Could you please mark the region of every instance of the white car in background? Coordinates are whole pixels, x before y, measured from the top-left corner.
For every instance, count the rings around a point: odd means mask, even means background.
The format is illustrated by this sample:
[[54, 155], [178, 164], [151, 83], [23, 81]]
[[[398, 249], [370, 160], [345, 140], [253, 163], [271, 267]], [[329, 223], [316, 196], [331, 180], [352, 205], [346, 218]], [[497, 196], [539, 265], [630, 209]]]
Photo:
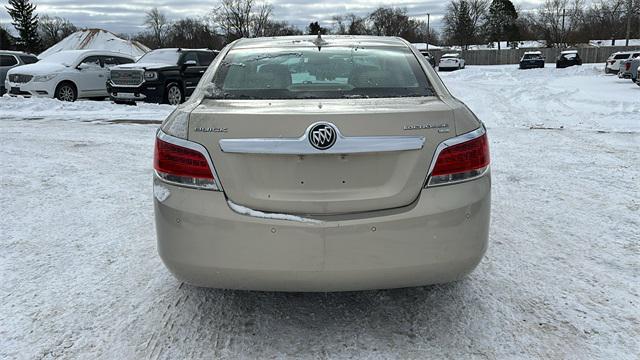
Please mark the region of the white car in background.
[[116, 52], [97, 50], [67, 50], [53, 54], [42, 59], [37, 63], [15, 67], [8, 71], [5, 83], [5, 87], [10, 95], [15, 95], [56, 98], [63, 101], [74, 101], [79, 98], [103, 98], [108, 96], [106, 85], [110, 68], [122, 64], [131, 63], [135, 61], [132, 56]]
[[465, 61], [461, 54], [457, 53], [446, 53], [440, 58], [438, 66], [439, 71], [452, 70], [465, 69]]
[[617, 52], [610, 55], [605, 64], [605, 74], [616, 74], [620, 71], [621, 67], [625, 62], [626, 60], [634, 58], [640, 55], [640, 50], [635, 51], [631, 51]]

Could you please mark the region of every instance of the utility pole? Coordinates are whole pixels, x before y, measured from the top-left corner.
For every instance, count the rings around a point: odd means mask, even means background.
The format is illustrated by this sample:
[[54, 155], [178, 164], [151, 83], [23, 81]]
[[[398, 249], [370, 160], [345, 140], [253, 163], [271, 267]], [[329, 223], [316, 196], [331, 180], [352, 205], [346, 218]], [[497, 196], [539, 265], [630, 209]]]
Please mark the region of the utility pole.
[[430, 49], [429, 48], [430, 36], [430, 13], [427, 13], [427, 35], [426, 50]]
[[561, 38], [562, 46], [565, 46], [565, 8], [563, 8], [562, 13], [562, 23]]
[[633, 0], [628, 0], [627, 7], [627, 14], [626, 39], [625, 46], [629, 46], [629, 42], [631, 30], [631, 18], [633, 7]]

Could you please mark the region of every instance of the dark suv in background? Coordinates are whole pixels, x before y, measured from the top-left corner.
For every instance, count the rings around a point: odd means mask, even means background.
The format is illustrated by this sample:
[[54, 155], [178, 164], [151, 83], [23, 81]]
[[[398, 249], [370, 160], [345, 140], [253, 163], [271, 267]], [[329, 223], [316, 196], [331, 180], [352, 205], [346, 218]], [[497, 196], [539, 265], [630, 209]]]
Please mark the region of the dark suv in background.
[[564, 68], [573, 66], [578, 65], [582, 65], [582, 60], [579, 55], [577, 50], [569, 50], [565, 51], [562, 51], [557, 58], [556, 63], [556, 68]]
[[174, 48], [172, 49], [159, 49], [151, 51], [140, 58], [136, 63], [123, 65], [112, 68], [110, 72], [110, 77], [107, 83], [107, 89], [112, 100], [117, 103], [131, 103], [139, 101], [177, 105], [183, 102], [193, 91], [209, 65], [217, 55], [219, 51], [204, 49], [186, 49]]
[[8, 70], [12, 68], [17, 66], [35, 63], [39, 60], [36, 56], [31, 54], [15, 51], [2, 50], [0, 53], [0, 96], [1, 96], [8, 91], [5, 87], [5, 81]]
[[419, 52], [424, 56], [431, 66], [435, 68], [435, 57], [425, 50], [420, 50]]
[[529, 52], [525, 52], [520, 60], [519, 64], [519, 68], [521, 69], [540, 68], [544, 68], [545, 64], [545, 59], [540, 51], [531, 51]]

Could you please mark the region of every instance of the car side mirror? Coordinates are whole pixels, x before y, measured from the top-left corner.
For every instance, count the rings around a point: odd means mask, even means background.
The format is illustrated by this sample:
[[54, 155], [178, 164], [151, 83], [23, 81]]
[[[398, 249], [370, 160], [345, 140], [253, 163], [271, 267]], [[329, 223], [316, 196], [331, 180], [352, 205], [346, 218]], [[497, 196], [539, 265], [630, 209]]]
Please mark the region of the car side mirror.
[[184, 62], [183, 65], [188, 67], [189, 66], [193, 66], [197, 65], [197, 64], [195, 60], [188, 60]]
[[90, 65], [86, 63], [83, 63], [79, 64], [76, 68], [79, 70], [85, 70], [90, 68]]

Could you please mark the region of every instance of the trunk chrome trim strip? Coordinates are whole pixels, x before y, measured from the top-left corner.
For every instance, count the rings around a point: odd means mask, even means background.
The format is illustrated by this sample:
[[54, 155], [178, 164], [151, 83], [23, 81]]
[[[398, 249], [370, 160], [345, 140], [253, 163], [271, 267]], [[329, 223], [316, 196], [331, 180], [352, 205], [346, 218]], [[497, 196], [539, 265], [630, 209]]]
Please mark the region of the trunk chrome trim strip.
[[326, 150], [318, 150], [309, 143], [309, 132], [316, 124], [328, 124], [325, 122], [317, 122], [310, 125], [306, 130], [304, 135], [298, 138], [256, 138], [234, 139], [219, 139], [219, 145], [222, 151], [228, 153], [261, 154], [297, 155], [314, 154], [340, 154], [363, 153], [417, 150], [422, 149], [426, 140], [424, 136], [364, 136], [346, 137], [342, 135], [336, 126], [332, 124], [337, 133], [337, 137], [334, 145]]
[[[172, 136], [165, 133], [160, 129], [156, 133], [157, 138], [163, 141], [199, 152], [205, 157], [214, 177], [214, 181], [216, 185], [217, 189], [214, 191], [223, 191], [221, 184], [220, 179], [213, 163], [210, 155], [206, 148], [202, 145], [198, 143], [191, 141]], [[183, 184], [174, 183], [178, 185], [186, 186]], [[161, 180], [166, 181], [162, 177]]]

